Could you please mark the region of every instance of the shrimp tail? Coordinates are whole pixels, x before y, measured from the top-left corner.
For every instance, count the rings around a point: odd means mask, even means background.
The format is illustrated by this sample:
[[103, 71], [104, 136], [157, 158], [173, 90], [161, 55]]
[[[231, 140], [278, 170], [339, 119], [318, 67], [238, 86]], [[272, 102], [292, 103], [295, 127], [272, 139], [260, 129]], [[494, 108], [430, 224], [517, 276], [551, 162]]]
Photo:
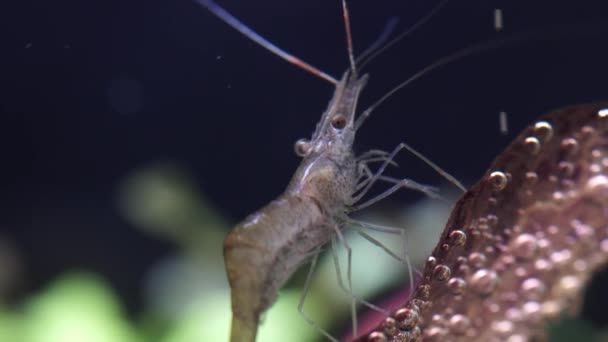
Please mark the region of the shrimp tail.
[[233, 313], [230, 342], [255, 342], [261, 313], [266, 310], [269, 304], [264, 293], [264, 276], [260, 269], [264, 269], [264, 258], [260, 257], [261, 251], [260, 247], [250, 243], [249, 239], [237, 230], [227, 236], [224, 242], [224, 256], [226, 269], [231, 290], [232, 313]]
[[234, 314], [232, 321], [230, 340], [230, 342], [254, 342], [256, 338], [258, 324], [257, 320], [255, 321], [244, 319], [235, 315]]
[[[230, 342], [254, 342], [256, 339], [257, 330], [260, 316], [259, 304], [256, 298], [259, 294], [250, 292], [247, 288], [239, 285], [243, 285], [231, 281], [232, 285], [231, 295], [233, 316], [232, 319]], [[247, 281], [247, 279], [238, 279], [243, 280]]]

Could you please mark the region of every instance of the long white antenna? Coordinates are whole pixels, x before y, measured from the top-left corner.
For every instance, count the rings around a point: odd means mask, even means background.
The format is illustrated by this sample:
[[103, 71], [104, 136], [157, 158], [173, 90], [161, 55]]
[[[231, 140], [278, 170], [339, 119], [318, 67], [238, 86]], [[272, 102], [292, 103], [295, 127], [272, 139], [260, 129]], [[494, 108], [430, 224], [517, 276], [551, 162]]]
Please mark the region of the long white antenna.
[[290, 63], [295, 65], [306, 71], [331, 83], [336, 85], [340, 82], [335, 78], [315, 67], [287, 52], [283, 50], [258, 34], [214, 2], [210, 0], [193, 0], [208, 9], [213, 14], [248, 38], [269, 51]]
[[424, 25], [446, 4], [449, 0], [443, 0], [435, 6], [429, 13], [424, 16], [408, 29], [400, 34], [378, 50], [375, 51], [371, 50], [365, 52], [365, 53], [358, 57], [356, 61], [358, 62], [361, 69], [372, 60], [380, 54], [388, 49], [405, 37]]

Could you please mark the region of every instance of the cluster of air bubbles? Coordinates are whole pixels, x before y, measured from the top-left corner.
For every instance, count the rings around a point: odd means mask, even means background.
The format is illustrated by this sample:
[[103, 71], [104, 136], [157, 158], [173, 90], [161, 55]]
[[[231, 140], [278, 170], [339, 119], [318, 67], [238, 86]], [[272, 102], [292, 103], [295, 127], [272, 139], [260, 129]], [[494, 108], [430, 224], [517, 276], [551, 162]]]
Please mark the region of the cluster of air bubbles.
[[[461, 341], [484, 340], [516, 342], [526, 342], [542, 333], [545, 320], [559, 316], [564, 310], [573, 307], [591, 273], [608, 260], [608, 227], [605, 220], [597, 220], [598, 213], [586, 216], [572, 214], [583, 205], [577, 200], [586, 194], [597, 200], [597, 191], [602, 191], [608, 199], [608, 158], [605, 138], [608, 132], [597, 120], [608, 120], [608, 108], [598, 109], [594, 120], [571, 129], [570, 112], [560, 112], [558, 120], [537, 121], [512, 146], [511, 153], [519, 153], [525, 162], [512, 164], [499, 163], [489, 172], [480, 185], [485, 193], [483, 209], [474, 216], [455, 221], [464, 226], [449, 228], [432, 255], [427, 259], [422, 282], [417, 287], [412, 300], [385, 320], [378, 329], [368, 336], [368, 341], [416, 341], [420, 336], [425, 341]], [[506, 219], [502, 215], [510, 210], [513, 214]], [[513, 203], [519, 206], [504, 210]], [[551, 222], [552, 217], [561, 218]]]

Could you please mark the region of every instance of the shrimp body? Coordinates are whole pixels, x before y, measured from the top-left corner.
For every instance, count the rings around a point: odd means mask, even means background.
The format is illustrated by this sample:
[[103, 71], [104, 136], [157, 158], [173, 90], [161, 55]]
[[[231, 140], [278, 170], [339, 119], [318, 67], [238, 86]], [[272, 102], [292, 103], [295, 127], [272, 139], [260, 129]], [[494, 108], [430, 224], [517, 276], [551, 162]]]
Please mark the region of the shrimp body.
[[304, 158], [284, 193], [275, 200], [249, 216], [234, 228], [224, 241], [224, 259], [231, 291], [233, 317], [231, 335], [231, 342], [254, 342], [260, 316], [273, 302], [279, 290], [296, 270], [309, 259], [317, 248], [326, 244], [343, 225], [342, 220], [351, 201], [359, 175], [356, 161], [352, 149], [355, 133], [355, 110], [359, 93], [365, 84], [367, 77], [357, 78], [347, 71], [336, 88], [333, 98], [321, 119], [310, 141], [300, 142], [300, 153]]
[[314, 247], [326, 243], [332, 231], [331, 224], [313, 201], [291, 194], [284, 194], [247, 218], [228, 235], [224, 243], [224, 255], [229, 282], [231, 287], [233, 319], [231, 336], [231, 341], [238, 342], [254, 341], [260, 315], [272, 304], [278, 291], [293, 273], [304, 261]]

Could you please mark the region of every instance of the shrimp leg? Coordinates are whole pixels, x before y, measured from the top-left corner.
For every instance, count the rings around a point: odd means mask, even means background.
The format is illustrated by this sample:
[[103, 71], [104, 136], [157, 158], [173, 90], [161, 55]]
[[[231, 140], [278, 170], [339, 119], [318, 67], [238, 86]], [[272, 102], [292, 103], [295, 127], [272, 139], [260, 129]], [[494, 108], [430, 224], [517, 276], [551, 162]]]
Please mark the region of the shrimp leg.
[[334, 262], [334, 266], [336, 271], [338, 285], [343, 291], [347, 293], [353, 298], [357, 301], [371, 309], [380, 312], [380, 313], [388, 315], [389, 312], [355, 295], [345, 287], [343, 280], [337, 253], [336, 254], [337, 248], [335, 239], [332, 239], [331, 244], [332, 242], [332, 257]]
[[319, 247], [312, 260], [307, 275], [302, 293], [297, 308], [298, 312], [303, 318], [307, 323], [320, 332], [330, 340], [333, 342], [338, 342], [338, 340], [332, 336], [325, 330], [318, 326], [314, 320], [309, 317], [303, 310], [304, 302], [308, 293], [310, 289], [310, 285], [315, 268], [321, 251], [321, 247]]

